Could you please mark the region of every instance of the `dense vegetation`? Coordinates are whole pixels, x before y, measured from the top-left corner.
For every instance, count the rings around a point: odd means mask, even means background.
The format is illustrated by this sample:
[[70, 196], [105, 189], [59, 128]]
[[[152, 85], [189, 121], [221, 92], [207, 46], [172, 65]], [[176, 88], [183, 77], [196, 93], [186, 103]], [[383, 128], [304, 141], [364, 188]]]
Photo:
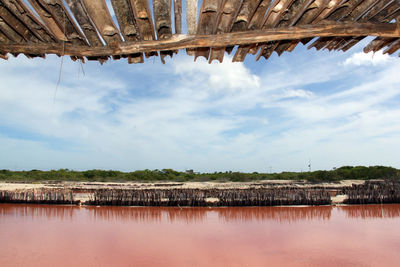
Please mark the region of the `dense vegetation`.
[[38, 181], [90, 181], [113, 182], [136, 181], [144, 182], [161, 181], [172, 181], [176, 182], [193, 181], [213, 181], [224, 182], [229, 181], [240, 182], [260, 180], [307, 180], [313, 182], [332, 181], [336, 181], [348, 179], [362, 179], [366, 180], [375, 179], [400, 179], [400, 170], [391, 167], [379, 166], [373, 166], [369, 167], [359, 166], [353, 167], [349, 165], [329, 171], [324, 171], [320, 170], [311, 172], [290, 172], [274, 173], [270, 174], [253, 172], [254, 173], [230, 172], [201, 173], [185, 172], [179, 172], [171, 169], [155, 170], [140, 170], [132, 172], [124, 172], [109, 170], [99, 170], [77, 171], [65, 169], [46, 171], [35, 170], [27, 171], [20, 171], [0, 170], [0, 181], [27, 181], [31, 182]]

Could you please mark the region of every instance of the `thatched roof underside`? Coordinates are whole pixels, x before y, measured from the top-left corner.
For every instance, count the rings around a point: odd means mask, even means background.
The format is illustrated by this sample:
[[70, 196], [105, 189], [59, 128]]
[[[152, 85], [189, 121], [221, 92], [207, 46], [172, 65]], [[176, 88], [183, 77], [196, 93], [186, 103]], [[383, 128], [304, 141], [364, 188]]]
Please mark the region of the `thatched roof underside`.
[[400, 49], [400, 0], [202, 0], [186, 0], [186, 4], [179, 0], [111, 0], [108, 6], [105, 0], [0, 0], [0, 58], [7, 59], [9, 54], [15, 55], [24, 54], [28, 57], [43, 57], [47, 54], [68, 55], [74, 60], [96, 60], [103, 62], [109, 59], [127, 58], [129, 63], [143, 63], [144, 59], [153, 56], [160, 56], [163, 63], [166, 56], [172, 56], [181, 49], [185, 49], [187, 54], [197, 57], [204, 57], [210, 62], [217, 60], [222, 62], [225, 52], [233, 53], [233, 61], [243, 61], [247, 54], [257, 55], [257, 60], [262, 57], [268, 59], [274, 51], [279, 55], [286, 51], [290, 52], [300, 43], [310, 48], [346, 51], [368, 36], [376, 36], [364, 49], [364, 52], [383, 50], [383, 53], [393, 54]]

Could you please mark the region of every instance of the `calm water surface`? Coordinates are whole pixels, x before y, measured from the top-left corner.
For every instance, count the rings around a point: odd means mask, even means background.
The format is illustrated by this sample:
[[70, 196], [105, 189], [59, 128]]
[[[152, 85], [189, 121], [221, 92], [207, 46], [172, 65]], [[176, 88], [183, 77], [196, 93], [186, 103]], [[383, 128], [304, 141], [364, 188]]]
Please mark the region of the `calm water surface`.
[[400, 266], [400, 205], [377, 205], [334, 207], [257, 207], [235, 208], [185, 208], [109, 207], [86, 207], [0, 204], [0, 266], [207, 266]]

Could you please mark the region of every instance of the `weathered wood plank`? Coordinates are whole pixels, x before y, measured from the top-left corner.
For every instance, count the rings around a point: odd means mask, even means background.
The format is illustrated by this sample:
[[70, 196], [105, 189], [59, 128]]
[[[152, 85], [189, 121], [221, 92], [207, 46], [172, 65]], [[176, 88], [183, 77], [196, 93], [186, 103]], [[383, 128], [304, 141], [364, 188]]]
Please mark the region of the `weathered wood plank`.
[[397, 39], [397, 40], [391, 43], [388, 47], [388, 48], [383, 51], [384, 54], [389, 53], [387, 54], [391, 55], [400, 49], [400, 39]]
[[323, 6], [322, 4], [319, 11], [312, 20], [312, 23], [318, 23], [323, 20], [327, 18], [336, 10], [340, 7], [340, 3], [343, 1], [337, 0], [332, 0], [325, 2]]
[[[234, 32], [245, 31], [249, 22], [253, 16], [257, 8], [262, 0], [244, 0], [238, 14], [235, 19], [232, 28], [231, 32]], [[235, 46], [228, 46], [227, 48], [226, 46], [226, 51], [230, 54]]]
[[52, 33], [57, 39], [59, 41], [68, 41], [68, 39], [63, 32], [63, 31], [57, 24], [55, 20], [49, 12], [35, 0], [29, 0], [29, 2], [41, 19]]
[[0, 28], [0, 43], [4, 43], [5, 44], [7, 43], [11, 43], [11, 41], [1, 30], [1, 25]]
[[24, 43], [27, 41], [21, 36], [12, 28], [0, 17], [0, 30], [7, 39], [12, 43]]
[[393, 19], [391, 18], [395, 18], [399, 16], [400, 16], [400, 7], [396, 6], [397, 8], [396, 7], [393, 11], [386, 15], [382, 21], [383, 22], [389, 22]]
[[396, 0], [381, 0], [383, 1], [379, 1], [368, 13], [366, 20], [376, 22], [380, 22], [381, 18], [384, 18], [387, 14], [390, 7], [394, 4], [396, 4]]
[[[351, 0], [347, 3], [344, 4], [349, 6], [340, 14], [335, 15], [339, 17], [335, 18], [340, 21], [358, 21], [362, 16], [364, 14], [369, 10], [376, 4], [376, 0], [367, 0], [363, 1], [357, 0]], [[323, 38], [325, 39], [320, 38], [312, 43], [308, 48], [314, 47], [319, 50], [325, 47], [329, 49], [335, 49], [333, 50], [339, 49], [344, 46], [350, 41], [355, 45], [354, 40], [349, 40], [353, 38], [346, 39], [334, 37], [335, 38]]]
[[[158, 39], [166, 39], [171, 38], [172, 34], [171, 8], [171, 0], [153, 0], [153, 10], [155, 22], [155, 26], [157, 34]], [[164, 58], [167, 56], [173, 57], [173, 51], [160, 51], [160, 57], [163, 64], [165, 64]]]
[[40, 41], [40, 39], [25, 25], [12, 13], [3, 4], [1, 0], [0, 2], [0, 17], [15, 31], [27, 41], [33, 42], [36, 43]]
[[[135, 43], [128, 42], [119, 44], [113, 47], [109, 46], [103, 47], [92, 47], [71, 45], [67, 43], [64, 50], [66, 55], [91, 57], [113, 55], [128, 55], [134, 53], [171, 50], [190, 48], [207, 47], [220, 47], [232, 45], [242, 45], [273, 41], [308, 38], [319, 36], [323, 37], [338, 36], [378, 36], [388, 38], [400, 38], [400, 33], [397, 24], [359, 23], [344, 23], [332, 22], [324, 24], [314, 24], [283, 28], [277, 28], [251, 31], [245, 32], [225, 33], [217, 35], [173, 35], [171, 39], [161, 40], [143, 41]], [[40, 54], [47, 53], [60, 54], [63, 50], [63, 44], [56, 44], [0, 44], [0, 51], [11, 53]]]
[[[249, 23], [247, 27], [248, 30], [257, 30], [261, 29], [265, 14], [267, 10], [270, 6], [271, 4], [271, 0], [262, 0], [256, 10]], [[242, 45], [238, 47], [235, 54], [233, 58], [233, 62], [240, 62], [244, 61], [245, 58], [249, 51], [252, 47], [257, 46], [254, 44], [252, 45]]]
[[360, 3], [364, 1], [365, 0], [349, 0], [347, 1], [342, 1], [339, 8], [334, 11], [330, 16], [329, 18], [332, 20], [339, 21], [341, 21], [351, 13]]
[[238, 14], [235, 19], [234, 21], [234, 25], [232, 27], [232, 32], [245, 31], [247, 28], [247, 26], [251, 20], [258, 7], [262, 1], [263, 0], [244, 0]]
[[264, 19], [263, 25], [262, 28], [272, 28], [277, 27], [281, 20], [283, 16], [287, 11], [292, 4], [293, 4], [294, 0], [282, 0], [278, 1], [275, 1], [275, 5], [272, 6], [268, 11]]
[[290, 20], [289, 25], [289, 26], [293, 26], [297, 24], [298, 23], [300, 19], [304, 19], [307, 13], [311, 8], [312, 10], [311, 4], [316, 0], [303, 0], [301, 4], [299, 6], [297, 10], [295, 10], [295, 13]]
[[136, 20], [137, 20], [138, 26], [140, 31], [140, 35], [144, 41], [148, 41], [156, 39], [155, 38], [155, 34], [154, 27], [151, 14], [150, 11], [149, 5], [147, 0], [133, 0], [131, 1]]
[[[295, 0], [279, 0], [281, 1], [277, 1], [275, 5], [270, 9], [268, 11], [263, 24], [263, 28], [273, 28], [278, 27], [279, 24], [282, 19], [284, 13], [290, 8], [294, 1]], [[250, 53], [255, 54], [257, 53], [259, 47], [260, 51], [256, 58], [257, 61], [262, 56], [266, 59], [268, 59], [276, 48], [280, 45], [274, 42], [270, 42], [262, 45], [259, 45], [256, 49], [250, 50]]]
[[97, 29], [101, 35], [104, 41], [110, 46], [116, 45], [122, 41], [119, 30], [115, 25], [108, 10], [105, 0], [81, 0], [90, 18], [96, 26]]
[[[333, 11], [331, 15], [330, 13], [329, 19], [336, 21], [341, 21], [346, 17], [352, 13], [353, 11], [363, 0], [350, 0], [348, 1], [342, 1], [342, 2], [335, 11]], [[328, 46], [330, 41], [333, 41], [334, 38], [320, 38], [316, 40], [312, 43], [312, 44], [308, 46], [308, 50], [314, 47], [318, 50], [323, 48], [324, 46]], [[305, 45], [310, 41], [312, 40], [309, 39], [304, 39], [300, 41]], [[334, 40], [335, 43], [343, 40], [339, 39], [341, 40]]]
[[398, 40], [395, 38], [384, 38], [378, 37], [373, 40], [365, 47], [364, 47], [363, 51], [366, 53], [372, 52], [376, 52], [380, 50], [394, 41]]
[[[131, 0], [131, 4], [134, 14], [139, 30], [141, 38], [142, 41], [146, 41], [155, 40], [155, 33], [154, 26], [151, 13], [150, 12], [149, 4], [147, 0]], [[158, 54], [159, 53], [152, 51], [154, 52], [147, 53], [145, 54], [147, 58], [151, 56], [157, 56]]]
[[182, 0], [174, 0], [174, 14], [175, 32], [177, 34], [181, 34], [182, 32]]
[[[186, 0], [186, 22], [189, 36], [190, 35], [192, 35], [196, 34], [197, 30], [197, 16], [198, 0]], [[189, 55], [194, 56], [196, 50], [192, 49], [186, 49], [186, 53]]]
[[[216, 34], [226, 33], [231, 31], [234, 21], [239, 11], [242, 4], [243, 0], [227, 0], [223, 2], [223, 6], [218, 19], [217, 18], [217, 23]], [[224, 55], [226, 49], [225, 47], [221, 47], [215, 48], [211, 48], [211, 50], [209, 61], [210, 64], [213, 60], [217, 60], [222, 63]]]
[[[314, 1], [301, 0], [297, 0], [293, 2], [293, 3], [289, 8], [284, 14], [279, 24], [279, 27], [286, 27], [295, 24], [294, 20], [295, 21], [299, 15], [298, 12], [302, 12], [304, 14], [307, 9], [308, 6]], [[270, 51], [269, 54], [272, 54], [273, 52], [274, 51], [280, 56], [284, 51], [293, 50], [297, 44], [295, 46], [294, 41], [290, 40], [282, 40], [284, 41], [279, 41], [279, 43], [273, 51]]]
[[139, 41], [140, 39], [137, 23], [135, 19], [132, 7], [129, 0], [111, 0], [112, 5], [119, 25], [121, 33], [126, 41], [133, 41], [131, 42]]
[[[197, 31], [197, 35], [207, 35], [216, 33], [216, 28], [215, 26], [217, 22], [218, 14], [221, 9], [221, 5], [224, 0], [203, 0], [201, 8]], [[195, 60], [201, 56], [208, 60], [210, 53], [210, 47], [203, 47], [196, 49], [195, 54]]]
[[372, 22], [383, 22], [388, 23], [392, 20], [390, 18], [392, 14], [394, 14], [397, 12], [399, 12], [399, 14], [393, 16], [394, 18], [400, 15], [400, 7], [399, 2], [396, 0], [392, 0], [392, 2], [386, 7], [382, 9], [383, 10], [376, 14], [379, 15], [379, 19], [375, 16], [369, 20]]
[[[0, 51], [0, 58], [4, 60], [8, 60], [8, 54]], [[1, 37], [0, 35], [0, 39], [1, 41]]]
[[[379, 21], [387, 22], [391, 21], [394, 17], [390, 17], [391, 14], [395, 16], [395, 12], [394, 11], [398, 8], [396, 0], [392, 0], [387, 3], [381, 10], [377, 11], [375, 15], [371, 16], [370, 21], [375, 22]], [[364, 48], [364, 52], [367, 53], [372, 51], [375, 52], [383, 48], [383, 47], [391, 45], [396, 39], [390, 38], [383, 38], [377, 37], [379, 38], [376, 38], [372, 41]]]
[[196, 34], [197, 28], [197, 12], [198, 0], [187, 0], [186, 2], [187, 6], [186, 7], [186, 21], [189, 35], [193, 35]]
[[[383, 0], [374, 2], [370, 2], [366, 1], [358, 6], [353, 12], [350, 16], [351, 20], [354, 21], [366, 22], [370, 20], [370, 19], [374, 17], [379, 21], [383, 18], [384, 14], [380, 15], [376, 14], [376, 10], [378, 10], [384, 6], [388, 1], [389, 0]], [[366, 37], [364, 36], [359, 36], [361, 37], [357, 37], [347, 38], [342, 41], [340, 45], [337, 45], [333, 48], [336, 50], [341, 50], [345, 52], [362, 40]]]
[[31, 11], [22, 0], [12, 0], [4, 1], [4, 0], [0, 2], [2, 2], [13, 15], [17, 17], [21, 22], [25, 24], [28, 29], [41, 41], [48, 42], [54, 42], [56, 39], [43, 23], [42, 24], [39, 20]]
[[[288, 24], [290, 26], [296, 25], [301, 25], [313, 23], [317, 23], [325, 19], [332, 14], [335, 10], [339, 8], [342, 1], [336, 0], [331, 1], [327, 0], [323, 1], [307, 0], [308, 1], [303, 1], [302, 6], [298, 9], [298, 13], [291, 18]], [[289, 45], [288, 42], [284, 44], [284, 47], [278, 46], [276, 50], [279, 56], [285, 51], [291, 52], [301, 41], [304, 44], [309, 42], [311, 40], [309, 39], [297, 40], [292, 40]], [[292, 12], [296, 12], [295, 10]]]
[[[142, 39], [139, 33], [139, 29], [131, 4], [131, 0], [111, 0], [112, 5], [122, 34], [125, 40], [125, 41], [136, 42]], [[143, 53], [128, 55], [128, 63], [143, 63], [144, 61]]]
[[89, 42], [90, 46], [103, 46], [103, 44], [98, 34], [95, 26], [89, 17], [85, 9], [81, 0], [66, 0], [67, 3], [69, 7], [75, 18], [80, 25], [80, 26]]
[[158, 39], [167, 39], [171, 37], [172, 33], [171, 11], [171, 0], [153, 0], [153, 10], [155, 22], [155, 27]]
[[[52, 24], [55, 23], [60, 31], [66, 36], [67, 40], [63, 41], [69, 41], [77, 45], [88, 45], [85, 37], [72, 19], [61, 0], [28, 0], [35, 9], [40, 16], [41, 16], [42, 20]], [[48, 27], [53, 30], [50, 26]]]

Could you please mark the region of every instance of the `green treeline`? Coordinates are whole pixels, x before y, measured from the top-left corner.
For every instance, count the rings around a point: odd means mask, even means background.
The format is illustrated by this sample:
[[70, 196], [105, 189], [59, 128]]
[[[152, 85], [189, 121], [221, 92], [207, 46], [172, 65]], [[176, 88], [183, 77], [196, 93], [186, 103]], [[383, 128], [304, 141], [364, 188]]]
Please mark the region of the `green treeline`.
[[132, 172], [124, 172], [109, 170], [99, 170], [77, 171], [65, 169], [46, 171], [35, 170], [27, 171], [18, 171], [0, 170], [0, 181], [24, 181], [28, 182], [43, 181], [89, 181], [112, 182], [126, 182], [130, 181], [141, 182], [168, 181], [178, 182], [193, 181], [210, 181], [225, 182], [229, 181], [238, 182], [243, 182], [261, 180], [307, 180], [311, 182], [336, 181], [350, 179], [360, 179], [364, 180], [375, 179], [400, 179], [400, 170], [391, 167], [379, 166], [372, 166], [368, 167], [360, 166], [345, 166], [329, 171], [324, 171], [320, 170], [311, 172], [286, 172], [267, 174], [269, 173], [259, 173], [255, 172], [251, 173], [233, 172], [198, 173], [188, 172], [179, 172], [171, 169], [153, 170], [140, 170]]

